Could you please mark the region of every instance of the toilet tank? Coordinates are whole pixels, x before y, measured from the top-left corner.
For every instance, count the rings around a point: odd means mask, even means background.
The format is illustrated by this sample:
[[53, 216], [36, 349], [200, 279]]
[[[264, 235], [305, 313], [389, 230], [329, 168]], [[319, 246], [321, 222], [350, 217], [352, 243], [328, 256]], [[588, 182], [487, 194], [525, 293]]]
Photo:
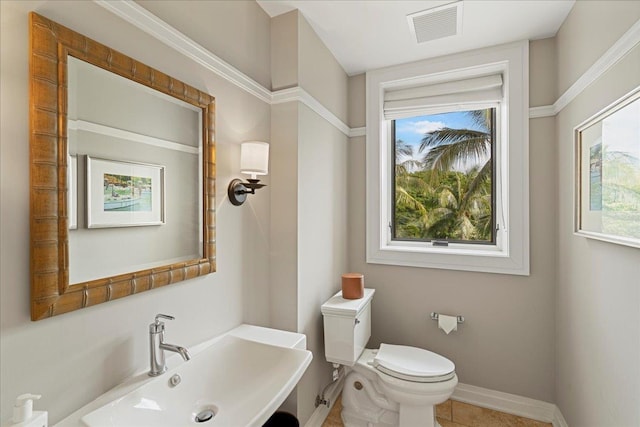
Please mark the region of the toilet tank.
[[353, 366], [361, 355], [371, 335], [371, 302], [375, 289], [365, 289], [363, 298], [357, 299], [342, 299], [342, 292], [339, 292], [321, 306], [324, 323], [325, 356], [327, 361], [348, 366]]

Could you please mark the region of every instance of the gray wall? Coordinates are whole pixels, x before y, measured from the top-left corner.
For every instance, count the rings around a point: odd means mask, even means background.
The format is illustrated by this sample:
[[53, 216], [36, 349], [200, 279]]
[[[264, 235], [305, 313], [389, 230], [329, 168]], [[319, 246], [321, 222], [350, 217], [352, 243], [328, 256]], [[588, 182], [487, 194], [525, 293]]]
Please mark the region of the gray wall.
[[299, 29], [298, 23], [299, 19], [297, 11], [292, 11], [272, 18], [271, 32], [270, 37], [272, 49], [271, 64], [271, 86], [274, 91], [280, 90], [297, 86], [299, 81]]
[[[530, 170], [531, 273], [529, 277], [369, 264], [365, 260], [365, 137], [352, 138], [349, 147], [349, 269], [364, 273], [366, 287], [375, 288], [372, 316], [372, 338], [369, 345], [374, 347], [382, 343], [413, 345], [434, 351], [454, 360], [460, 382], [550, 402], [554, 402], [554, 292], [556, 259], [555, 244], [556, 214], [554, 118], [530, 120], [529, 164]], [[530, 92], [537, 95], [531, 99], [544, 105], [553, 102], [555, 87], [553, 43], [546, 40], [531, 42], [530, 55], [530, 68], [539, 72], [531, 73]], [[361, 75], [350, 77], [349, 121], [351, 127], [364, 126], [364, 79]], [[429, 317], [431, 311], [463, 315], [467, 321], [454, 333], [446, 336]]]
[[[324, 357], [323, 329], [320, 306], [339, 289], [340, 275], [347, 270], [346, 240], [347, 212], [347, 195], [345, 185], [347, 165], [348, 138], [307, 106], [296, 101], [272, 106], [272, 193], [271, 234], [276, 237], [271, 244], [271, 316], [273, 326], [305, 333], [308, 346], [315, 357], [299, 383], [296, 391], [288, 400], [284, 408], [296, 412], [303, 425], [315, 410], [315, 398], [331, 380], [331, 369]], [[300, 13], [293, 11], [272, 19], [271, 38], [274, 55], [271, 62], [273, 87], [278, 89], [299, 86], [314, 96], [336, 115], [346, 121], [348, 77]]]
[[[347, 198], [346, 177], [347, 171], [348, 137], [306, 106], [299, 108], [298, 125], [299, 148], [298, 152], [299, 198], [298, 225], [300, 231], [298, 239], [299, 250], [298, 299], [298, 331], [306, 334], [309, 348], [314, 352], [314, 361], [307, 370], [298, 387], [298, 417], [305, 423], [315, 409], [315, 398], [332, 379], [330, 365], [324, 357], [323, 321], [320, 311], [320, 305], [339, 290], [341, 274], [347, 272]], [[346, 123], [347, 117], [348, 78], [345, 72], [311, 27], [302, 14], [298, 14], [299, 54], [299, 85], [313, 96], [335, 115]]]
[[[640, 280], [640, 250], [573, 235], [573, 128], [640, 84], [640, 45], [634, 49], [579, 95], [557, 117], [557, 133], [558, 241], [558, 267], [556, 301], [556, 402], [570, 426], [605, 426], [628, 427], [640, 425]], [[640, 2], [582, 2], [578, 1], [557, 35], [558, 75], [560, 94], [594, 63], [606, 50], [640, 18]]]
[[[231, 179], [239, 176], [239, 142], [252, 139], [270, 140], [270, 106], [216, 76], [92, 2], [1, 1], [1, 10], [1, 106], [0, 162], [2, 187], [0, 215], [1, 253], [0, 278], [0, 404], [0, 420], [10, 418], [14, 399], [18, 394], [30, 392], [44, 395], [35, 407], [49, 409], [51, 425], [111, 388], [138, 369], [148, 365], [148, 325], [159, 312], [175, 315], [176, 320], [167, 325], [167, 341], [190, 346], [246, 322], [265, 326], [269, 324], [268, 257], [269, 253], [270, 187], [263, 188], [241, 208], [233, 207], [226, 198], [226, 186]], [[217, 273], [38, 322], [29, 320], [29, 230], [28, 13], [31, 9], [160, 70], [216, 97], [217, 180]], [[269, 57], [256, 64], [252, 52], [234, 43], [247, 37], [269, 42], [269, 18], [256, 3], [203, 2], [198, 6], [206, 9], [206, 22], [192, 23], [201, 38], [223, 40], [226, 48], [246, 63], [244, 72], [269, 75]], [[184, 3], [162, 4], [171, 12], [166, 18], [169, 23], [185, 13]], [[263, 22], [260, 26], [246, 26], [249, 18]], [[229, 7], [238, 13], [224, 13]]]
[[298, 387], [298, 415], [301, 420], [306, 420], [314, 410], [315, 398], [331, 380], [330, 365], [324, 358], [323, 320], [320, 311], [320, 306], [340, 289], [341, 274], [347, 272], [347, 203], [346, 180], [347, 168], [348, 138], [325, 120], [305, 106], [301, 106], [299, 112], [299, 145], [298, 168], [300, 176], [298, 222], [299, 226], [298, 247], [299, 252], [298, 331], [306, 334], [308, 347], [314, 354], [314, 361], [309, 367]]
[[265, 87], [270, 88], [270, 67], [271, 47], [269, 35], [270, 27], [270, 18], [253, 0], [190, 1], [188, 4], [181, 0], [136, 0], [136, 2], [217, 56], [235, 67]]
[[348, 80], [344, 71], [333, 55], [323, 43], [302, 14], [298, 14], [299, 18], [298, 34], [299, 40], [298, 50], [299, 54], [299, 85], [341, 120], [347, 122], [347, 103]]
[[271, 143], [270, 147], [271, 167], [270, 175], [272, 184], [271, 195], [271, 212], [270, 235], [279, 237], [272, 240], [270, 248], [270, 260], [271, 326], [280, 329], [297, 331], [298, 259], [298, 166], [298, 112], [300, 105], [296, 102], [273, 105], [271, 116]]

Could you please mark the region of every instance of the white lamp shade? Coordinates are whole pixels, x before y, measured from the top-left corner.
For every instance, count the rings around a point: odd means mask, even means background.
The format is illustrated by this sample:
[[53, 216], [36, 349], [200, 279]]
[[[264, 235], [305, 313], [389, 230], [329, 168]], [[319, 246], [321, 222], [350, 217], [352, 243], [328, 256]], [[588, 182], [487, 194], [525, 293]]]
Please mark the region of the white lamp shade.
[[258, 175], [266, 175], [268, 172], [269, 144], [265, 142], [255, 141], [249, 141], [241, 143], [241, 173], [250, 174], [253, 176]]

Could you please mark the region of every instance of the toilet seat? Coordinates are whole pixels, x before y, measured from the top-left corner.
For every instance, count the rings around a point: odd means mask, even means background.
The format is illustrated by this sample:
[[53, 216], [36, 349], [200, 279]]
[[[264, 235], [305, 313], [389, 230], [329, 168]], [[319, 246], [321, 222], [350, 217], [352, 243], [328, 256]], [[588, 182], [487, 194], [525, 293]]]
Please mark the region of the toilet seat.
[[424, 349], [413, 347], [397, 345], [381, 344], [374, 358], [373, 363], [374, 368], [386, 374], [399, 379], [413, 382], [428, 383], [443, 382], [452, 379], [455, 375], [455, 364], [448, 359], [442, 356]]

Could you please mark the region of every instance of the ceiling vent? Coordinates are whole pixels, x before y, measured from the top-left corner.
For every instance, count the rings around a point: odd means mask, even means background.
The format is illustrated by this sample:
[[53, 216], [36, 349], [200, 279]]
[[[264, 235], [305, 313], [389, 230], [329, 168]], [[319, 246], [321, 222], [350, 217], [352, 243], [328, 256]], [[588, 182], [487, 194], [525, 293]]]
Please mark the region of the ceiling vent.
[[462, 30], [462, 1], [456, 2], [407, 15], [410, 30], [415, 37], [418, 43], [422, 43], [456, 35], [461, 34]]

